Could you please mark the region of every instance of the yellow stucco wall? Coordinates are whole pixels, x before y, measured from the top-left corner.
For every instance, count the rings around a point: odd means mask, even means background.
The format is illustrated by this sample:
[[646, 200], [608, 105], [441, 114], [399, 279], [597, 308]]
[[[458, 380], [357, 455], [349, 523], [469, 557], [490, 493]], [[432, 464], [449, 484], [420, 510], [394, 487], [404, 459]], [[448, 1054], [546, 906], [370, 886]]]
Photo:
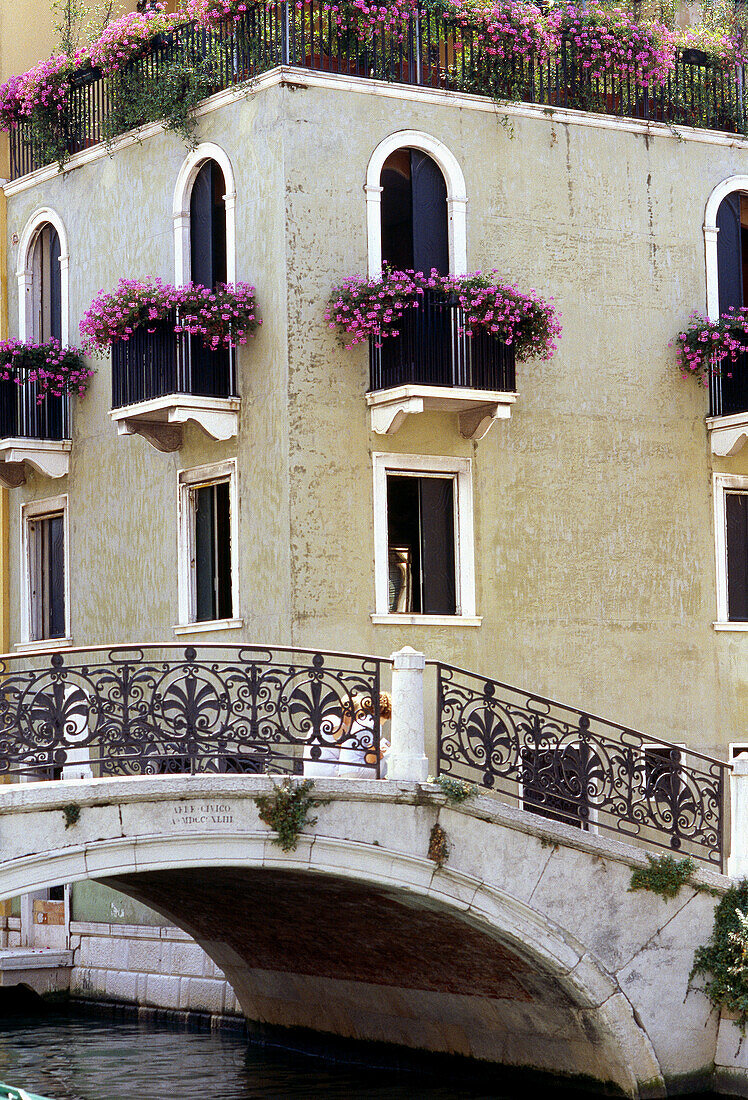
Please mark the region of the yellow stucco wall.
[[[233, 160], [237, 181], [238, 278], [255, 282], [264, 324], [240, 356], [241, 421], [238, 439], [219, 444], [188, 426], [182, 451], [160, 454], [139, 437], [119, 438], [110, 419], [110, 368], [104, 360], [85, 399], [77, 402], [70, 476], [54, 482], [34, 474], [11, 495], [11, 641], [19, 639], [19, 505], [26, 500], [69, 493], [73, 641], [77, 644], [172, 639], [177, 616], [177, 470], [237, 455], [239, 471], [239, 588], [244, 628], [194, 640], [274, 642], [389, 653], [407, 643], [455, 663], [569, 702], [666, 738], [725, 754], [728, 742], [744, 740], [748, 706], [748, 634], [716, 633], [715, 558], [705, 392], [679, 376], [668, 344], [693, 309], [705, 308], [703, 208], [714, 185], [729, 175], [748, 172], [748, 144], [680, 140], [664, 126], [644, 135], [607, 120], [605, 125], [555, 121], [541, 110], [503, 126], [501, 114], [413, 94], [400, 99], [339, 88], [291, 85], [255, 92], [201, 118], [199, 137], [219, 143]], [[374, 436], [367, 425], [367, 351], [342, 351], [322, 318], [330, 287], [367, 266], [364, 177], [371, 152], [384, 137], [404, 127], [422, 130], [444, 141], [461, 163], [468, 194], [468, 269], [489, 269], [557, 300], [565, 331], [553, 361], [519, 365], [515, 412], [477, 444], [460, 438], [454, 415], [436, 412], [410, 419], [394, 437]], [[460, 456], [473, 459], [478, 628], [374, 625], [372, 451]], [[31, 182], [9, 198], [9, 234], [18, 234], [38, 206], [54, 206], [68, 227], [71, 256], [71, 334], [94, 295], [124, 275], [173, 277], [172, 191], [186, 150], [173, 135], [158, 135], [45, 182]], [[748, 449], [720, 467], [748, 474]], [[10, 315], [16, 316], [16, 290], [11, 284]]]

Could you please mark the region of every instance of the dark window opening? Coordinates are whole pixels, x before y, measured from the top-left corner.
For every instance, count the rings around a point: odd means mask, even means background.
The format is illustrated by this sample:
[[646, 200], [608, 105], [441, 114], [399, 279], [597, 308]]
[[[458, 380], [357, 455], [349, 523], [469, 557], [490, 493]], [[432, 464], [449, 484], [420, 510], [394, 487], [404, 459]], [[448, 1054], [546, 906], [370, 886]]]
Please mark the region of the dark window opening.
[[62, 513], [29, 521], [29, 535], [31, 595], [31, 640], [41, 640], [65, 637], [65, 571], [64, 548], [64, 517]]
[[194, 547], [195, 621], [207, 621], [232, 618], [230, 491], [228, 481], [194, 489]]
[[645, 794], [649, 800], [670, 807], [681, 804], [684, 789], [681, 773], [682, 767], [682, 753], [680, 749], [666, 746], [651, 746], [644, 749], [644, 780]]
[[589, 809], [584, 776], [590, 765], [588, 746], [570, 746], [560, 749], [540, 749], [526, 746], [521, 749], [522, 767], [522, 807], [546, 819], [563, 822], [585, 830], [589, 828]]
[[454, 482], [452, 478], [391, 475], [387, 479], [388, 561], [389, 569], [389, 612], [456, 615]]
[[726, 520], [727, 570], [728, 621], [748, 621], [748, 493], [728, 492], [725, 495]]
[[226, 236], [225, 181], [221, 168], [215, 161], [209, 160], [200, 169], [193, 185], [190, 205], [191, 282], [213, 288], [227, 280], [227, 255]]
[[41, 343], [53, 340], [62, 341], [62, 314], [60, 257], [61, 253], [59, 234], [53, 226], [45, 224], [38, 234], [33, 248], [32, 267], [33, 312], [32, 323], [34, 340]]
[[441, 274], [449, 274], [447, 202], [446, 184], [438, 165], [424, 153], [413, 149], [398, 149], [387, 158], [381, 173], [382, 198], [381, 202], [382, 264], [398, 270], [409, 269], [429, 273], [434, 268]]

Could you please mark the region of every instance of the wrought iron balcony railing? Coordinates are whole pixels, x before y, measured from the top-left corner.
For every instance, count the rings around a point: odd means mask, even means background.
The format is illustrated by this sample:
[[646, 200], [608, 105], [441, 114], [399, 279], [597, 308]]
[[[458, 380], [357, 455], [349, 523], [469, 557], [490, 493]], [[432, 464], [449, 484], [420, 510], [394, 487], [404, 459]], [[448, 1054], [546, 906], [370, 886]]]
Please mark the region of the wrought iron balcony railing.
[[622, 839], [632, 839], [723, 867], [725, 803], [730, 764], [465, 671], [438, 662], [438, 772], [475, 782], [511, 798], [533, 813], [583, 829], [611, 831]]
[[727, 416], [739, 413], [748, 413], [748, 354], [744, 353], [739, 356], [737, 363], [731, 365], [723, 364], [723, 372], [719, 375], [710, 375], [709, 387], [710, 407], [710, 416], [715, 417]]
[[[610, 115], [744, 133], [748, 122], [744, 102], [745, 66], [724, 70], [693, 50], [680, 53], [674, 70], [662, 86], [643, 89], [629, 78], [590, 79], [571, 42], [565, 40], [559, 53], [543, 63], [532, 59], [501, 62], [488, 55], [469, 29], [450, 25], [436, 11], [424, 9], [412, 14], [402, 38], [380, 31], [364, 42], [338, 28], [327, 0], [307, 0], [303, 2], [253, 5], [240, 19], [209, 30], [188, 23], [154, 44], [150, 53], [129, 63], [145, 82], [158, 83], [160, 71], [175, 54], [210, 54], [215, 63], [215, 91], [241, 83], [280, 65], [490, 96], [498, 99], [599, 112]], [[102, 142], [105, 118], [112, 116], [116, 86], [95, 69], [71, 77], [68, 101], [60, 115], [61, 145], [71, 154]], [[44, 150], [34, 141], [32, 123], [24, 121], [11, 132], [11, 178], [16, 179], [47, 163]]]
[[112, 408], [117, 409], [171, 395], [187, 395], [210, 398], [228, 398], [236, 396], [234, 348], [206, 348], [200, 336], [173, 331], [178, 319], [173, 311], [168, 317], [149, 326], [142, 325], [136, 328], [128, 340], [115, 342], [112, 347]]
[[511, 393], [515, 386], [515, 364], [514, 349], [483, 331], [477, 331], [472, 337], [464, 332], [464, 313], [458, 303], [433, 290], [426, 290], [419, 308], [406, 310], [399, 324], [399, 336], [383, 338], [379, 346], [374, 340], [370, 341], [370, 391], [374, 392], [411, 384]]
[[61, 441], [70, 439], [69, 410], [69, 398], [65, 396], [56, 397], [48, 393], [40, 404], [37, 400], [37, 389], [33, 383], [18, 384], [13, 379], [0, 381], [0, 440], [17, 439], [47, 441]]

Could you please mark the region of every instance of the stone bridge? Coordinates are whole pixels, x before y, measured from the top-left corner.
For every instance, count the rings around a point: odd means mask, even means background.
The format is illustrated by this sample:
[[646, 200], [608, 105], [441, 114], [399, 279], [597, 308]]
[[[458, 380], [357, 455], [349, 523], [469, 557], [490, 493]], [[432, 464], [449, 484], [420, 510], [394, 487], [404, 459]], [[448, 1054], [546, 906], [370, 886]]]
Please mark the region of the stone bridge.
[[[674, 901], [628, 889], [632, 869], [646, 862], [641, 850], [615, 839], [549, 820], [482, 794], [456, 806], [435, 784], [393, 780], [317, 779], [317, 822], [301, 835], [296, 851], [283, 852], [259, 817], [254, 798], [273, 789], [273, 777], [203, 774], [27, 783], [0, 787], [0, 897], [7, 898], [60, 883], [95, 878], [145, 903], [191, 934], [230, 980], [248, 1019], [437, 1051], [612, 1083], [630, 1097], [675, 1095], [698, 1086], [748, 1094], [747, 1064], [733, 1023], [716, 1018], [702, 993], [687, 990], [694, 948], [710, 936], [715, 898], [685, 887]], [[446, 834], [449, 856], [441, 868], [429, 856], [430, 836], [437, 822]], [[705, 867], [696, 879], [721, 889], [730, 881]], [[73, 804], [81, 810], [75, 823], [63, 809]]]

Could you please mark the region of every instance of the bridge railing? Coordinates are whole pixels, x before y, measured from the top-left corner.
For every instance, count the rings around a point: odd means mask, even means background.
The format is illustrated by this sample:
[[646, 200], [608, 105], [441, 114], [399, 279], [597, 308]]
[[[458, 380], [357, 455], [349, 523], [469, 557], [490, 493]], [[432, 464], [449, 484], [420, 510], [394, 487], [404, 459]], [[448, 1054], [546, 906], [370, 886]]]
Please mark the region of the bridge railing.
[[438, 690], [437, 739], [437, 772], [478, 783], [538, 815], [586, 830], [601, 830], [723, 867], [725, 803], [730, 765], [685, 748], [443, 663], [436, 663]]
[[31, 779], [208, 772], [325, 774], [327, 769], [379, 777], [380, 768], [380, 695], [382, 659], [374, 657], [272, 647], [203, 645], [199, 648], [162, 645], [75, 650], [0, 660], [0, 774]]

